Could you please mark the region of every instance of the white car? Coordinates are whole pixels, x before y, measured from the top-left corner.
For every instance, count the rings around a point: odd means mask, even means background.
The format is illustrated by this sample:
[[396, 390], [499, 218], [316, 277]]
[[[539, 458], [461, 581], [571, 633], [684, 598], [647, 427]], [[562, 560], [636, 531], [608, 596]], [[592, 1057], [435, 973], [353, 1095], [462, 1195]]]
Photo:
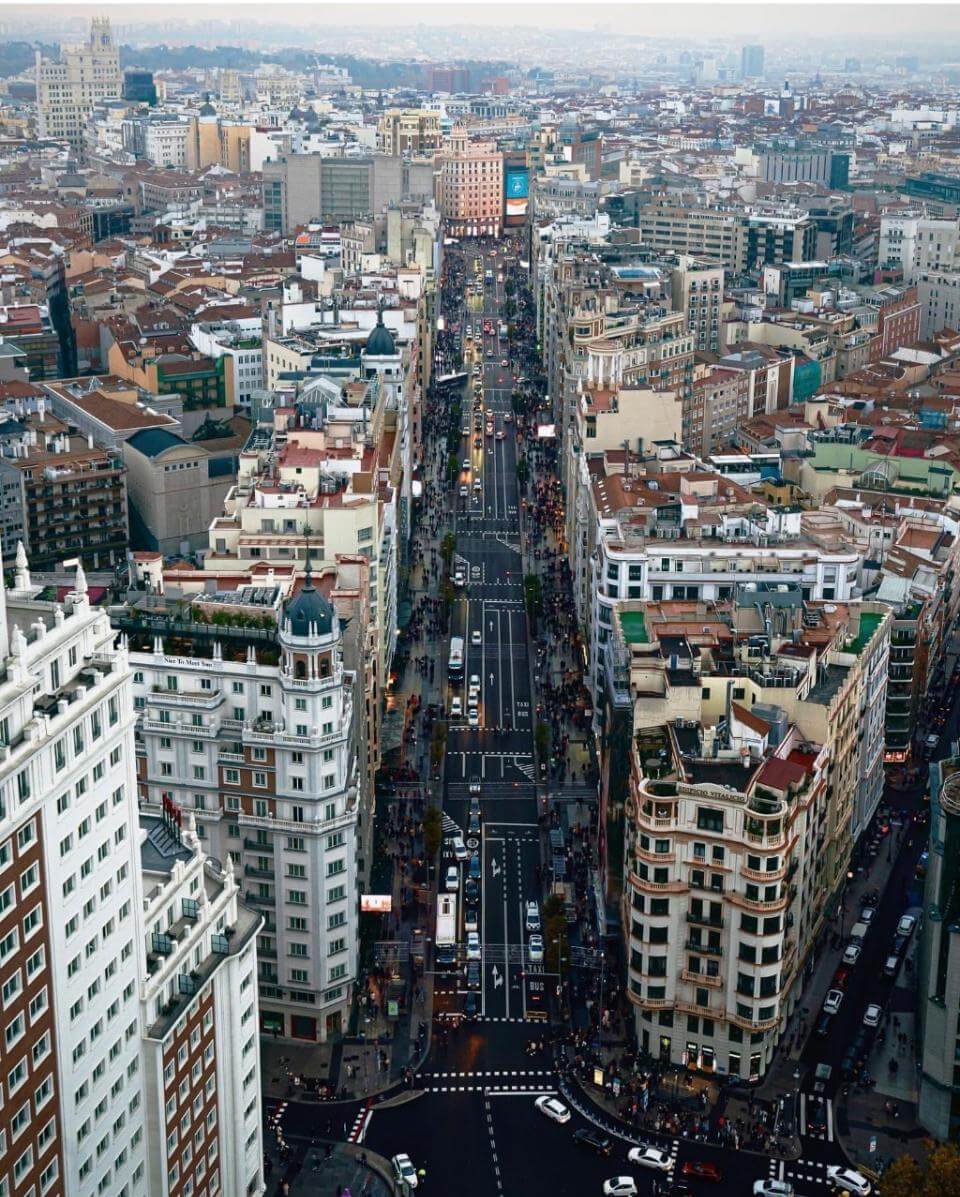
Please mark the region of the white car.
[[505, 438], [505, 432], [501, 429], [496, 432], [496, 439], [499, 441], [503, 441]]
[[529, 936], [528, 945], [528, 955], [531, 963], [539, 963], [543, 961], [544, 952], [542, 935], [534, 934]]
[[452, 851], [455, 858], [458, 862], [468, 860], [469, 854], [461, 834], [457, 834], [452, 837], [451, 846]]
[[471, 931], [467, 933], [466, 948], [466, 960], [481, 960], [481, 949], [479, 935], [477, 931]]
[[550, 1119], [562, 1124], [569, 1122], [571, 1115], [570, 1110], [555, 1097], [545, 1095], [537, 1098], [534, 1104], [539, 1111]]
[[481, 681], [479, 675], [475, 674], [470, 675], [468, 685], [471, 692], [475, 690], [479, 691], [481, 685]]
[[795, 1192], [794, 1188], [790, 1182], [773, 1179], [762, 1179], [755, 1182], [753, 1188], [754, 1197], [794, 1197]]
[[672, 1161], [668, 1153], [658, 1148], [650, 1146], [638, 1146], [630, 1149], [627, 1154], [628, 1162], [643, 1167], [665, 1172], [669, 1171], [672, 1166]]
[[860, 957], [862, 949], [859, 944], [853, 943], [848, 946], [844, 951], [842, 959], [844, 964], [855, 965]]
[[450, 711], [451, 718], [462, 718], [463, 712], [461, 697], [456, 696], [451, 700]]
[[471, 645], [476, 647], [482, 645], [482, 635], [480, 629], [475, 629], [471, 634]]
[[837, 989], [831, 989], [828, 993], [822, 1007], [824, 1013], [829, 1014], [836, 1014], [839, 1010], [843, 1000], [844, 995], [842, 991]]
[[845, 1190], [856, 1197], [868, 1197], [872, 1190], [871, 1182], [860, 1173], [852, 1169], [837, 1165], [833, 1165], [826, 1168], [828, 1181], [838, 1190]]
[[528, 933], [540, 931], [541, 923], [539, 909], [537, 902], [533, 900], [529, 900], [526, 904], [525, 909], [525, 928]]
[[908, 914], [901, 917], [897, 926], [897, 934], [909, 937], [911, 935], [916, 923], [916, 917]]
[[469, 726], [473, 728], [478, 728], [479, 724], [479, 713], [476, 706], [471, 706], [468, 711], [467, 721]]
[[866, 1008], [863, 1018], [863, 1025], [867, 1027], [874, 1027], [878, 1026], [882, 1015], [882, 1007], [875, 1003], [871, 1003]]
[[401, 1153], [394, 1156], [391, 1161], [394, 1173], [398, 1183], [404, 1184], [412, 1190], [418, 1186], [418, 1179], [417, 1172], [408, 1155]]
[[456, 865], [450, 865], [447, 870], [445, 878], [445, 887], [447, 891], [452, 892], [456, 891], [459, 887], [459, 871]]
[[867, 924], [870, 924], [875, 916], [876, 912], [876, 907], [870, 906], [866, 906], [861, 909], [859, 922], [860, 921]]
[[632, 1177], [626, 1176], [609, 1178], [603, 1184], [602, 1191], [605, 1197], [637, 1197], [638, 1191], [636, 1183]]
[[472, 795], [479, 795], [481, 792], [481, 781], [477, 776], [472, 777], [468, 787], [469, 793]]

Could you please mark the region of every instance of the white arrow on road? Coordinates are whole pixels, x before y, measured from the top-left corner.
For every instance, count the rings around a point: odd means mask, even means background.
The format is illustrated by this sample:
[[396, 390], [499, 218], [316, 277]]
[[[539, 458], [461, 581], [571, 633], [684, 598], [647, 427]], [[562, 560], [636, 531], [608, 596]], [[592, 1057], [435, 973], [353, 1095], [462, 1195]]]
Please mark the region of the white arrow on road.
[[494, 683], [494, 674], [492, 671], [489, 676], [489, 683], [492, 687]]
[[492, 968], [492, 976], [494, 988], [495, 990], [503, 985], [503, 978], [495, 964]]
[[491, 868], [492, 874], [495, 878], [499, 874], [500, 868], [496, 859], [491, 857]]

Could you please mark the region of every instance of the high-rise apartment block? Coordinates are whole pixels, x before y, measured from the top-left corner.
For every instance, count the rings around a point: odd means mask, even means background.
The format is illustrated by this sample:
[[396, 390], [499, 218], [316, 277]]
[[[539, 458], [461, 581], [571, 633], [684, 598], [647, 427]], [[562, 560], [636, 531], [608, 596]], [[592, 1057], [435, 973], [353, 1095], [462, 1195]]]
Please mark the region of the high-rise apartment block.
[[404, 109], [394, 108], [386, 111], [379, 118], [377, 128], [377, 147], [379, 152], [394, 156], [428, 157], [441, 147], [442, 141], [441, 112], [430, 109]]
[[36, 70], [38, 129], [40, 136], [67, 141], [75, 151], [82, 152], [84, 125], [95, 105], [102, 100], [121, 97], [124, 83], [119, 63], [119, 50], [113, 41], [108, 17], [93, 18], [88, 44], [62, 48], [59, 62], [45, 62], [37, 55]]
[[0, 1057], [1, 1127], [5, 1145], [0, 1162], [0, 1186], [12, 1194], [126, 1195], [258, 1194], [263, 1192], [259, 1067], [256, 1040], [256, 933], [260, 916], [240, 906], [229, 862], [225, 869], [198, 852], [195, 838], [172, 822], [139, 821], [135, 767], [132, 677], [125, 643], [118, 644], [106, 612], [90, 607], [82, 568], [63, 603], [39, 601], [22, 546], [17, 553], [14, 589], [0, 595], [0, 733], [0, 975], [5, 1031]]
[[440, 211], [450, 234], [454, 236], [498, 236], [502, 227], [503, 211], [503, 155], [493, 142], [471, 141], [464, 127], [459, 127], [453, 134], [438, 156], [440, 170], [437, 188]]

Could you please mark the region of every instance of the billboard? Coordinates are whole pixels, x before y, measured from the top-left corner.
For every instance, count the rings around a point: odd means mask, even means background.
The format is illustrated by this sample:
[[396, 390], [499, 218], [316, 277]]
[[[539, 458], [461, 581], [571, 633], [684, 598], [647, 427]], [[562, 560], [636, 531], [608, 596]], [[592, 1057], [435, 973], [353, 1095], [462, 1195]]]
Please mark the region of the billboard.
[[514, 225], [522, 223], [527, 218], [529, 193], [529, 171], [525, 165], [506, 165], [504, 173], [505, 220], [506, 225]]
[[390, 913], [392, 908], [392, 895], [361, 894], [361, 912], [366, 913]]

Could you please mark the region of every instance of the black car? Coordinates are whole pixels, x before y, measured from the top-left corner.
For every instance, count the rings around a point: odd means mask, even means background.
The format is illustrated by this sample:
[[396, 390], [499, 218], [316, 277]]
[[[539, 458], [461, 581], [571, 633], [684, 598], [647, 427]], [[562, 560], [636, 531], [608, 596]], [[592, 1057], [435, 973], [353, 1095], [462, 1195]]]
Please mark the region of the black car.
[[827, 1107], [823, 1099], [819, 1097], [807, 1097], [807, 1133], [811, 1135], [821, 1135], [827, 1132]]
[[479, 999], [476, 992], [471, 991], [467, 993], [464, 1008], [464, 1013], [467, 1018], [472, 1019], [476, 1018], [479, 1010]]
[[480, 818], [479, 811], [471, 809], [468, 822], [468, 834], [473, 835], [480, 835]]
[[816, 1025], [815, 1030], [816, 1035], [821, 1036], [827, 1036], [832, 1026], [832, 1015], [826, 1013], [822, 1013]]
[[574, 1132], [573, 1139], [576, 1144], [587, 1148], [600, 1155], [609, 1156], [612, 1151], [612, 1143], [610, 1139], [592, 1128], [581, 1128]]
[[466, 973], [467, 989], [479, 989], [481, 981], [480, 972], [480, 963], [477, 961], [471, 961], [467, 964]]
[[472, 877], [468, 877], [464, 884], [464, 893], [465, 897], [468, 902], [476, 902], [479, 895], [479, 888], [477, 880]]

